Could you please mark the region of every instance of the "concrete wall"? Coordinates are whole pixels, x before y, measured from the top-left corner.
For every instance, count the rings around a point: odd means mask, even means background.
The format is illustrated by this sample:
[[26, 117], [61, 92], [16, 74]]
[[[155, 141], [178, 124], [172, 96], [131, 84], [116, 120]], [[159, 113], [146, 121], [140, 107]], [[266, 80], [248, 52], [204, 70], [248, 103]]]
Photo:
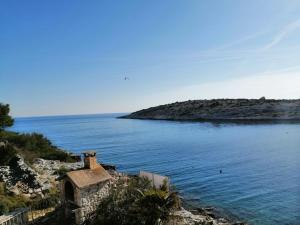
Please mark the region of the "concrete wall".
[[168, 177], [157, 174], [152, 173], [143, 171], [140, 171], [139, 176], [140, 177], [146, 178], [151, 182], [154, 187], [158, 189], [159, 188], [163, 185], [166, 184], [168, 189], [170, 184], [170, 179]]

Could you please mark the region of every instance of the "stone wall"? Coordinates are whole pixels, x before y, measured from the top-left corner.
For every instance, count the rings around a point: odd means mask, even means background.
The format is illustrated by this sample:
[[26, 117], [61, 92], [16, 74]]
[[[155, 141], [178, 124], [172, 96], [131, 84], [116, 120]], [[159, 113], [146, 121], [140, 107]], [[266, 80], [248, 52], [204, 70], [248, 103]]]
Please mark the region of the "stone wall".
[[[72, 211], [76, 212], [75, 213], [75, 216], [76, 224], [80, 224], [86, 220], [93, 212], [95, 212], [98, 206], [102, 199], [108, 195], [111, 185], [111, 181], [107, 181], [103, 182], [83, 188], [80, 189], [73, 184], [70, 179], [66, 178], [61, 182], [61, 195], [63, 201], [65, 201], [65, 184], [68, 180], [73, 186], [74, 194], [74, 204], [78, 206], [78, 208]], [[68, 212], [68, 210], [66, 207], [66, 212]]]
[[76, 215], [76, 221], [80, 222], [80, 223], [84, 221], [89, 217], [91, 213], [95, 212], [101, 200], [102, 199], [108, 195], [110, 187], [110, 181], [106, 181], [101, 183], [100, 183], [80, 190], [79, 195], [80, 203], [77, 205], [81, 207], [80, 208], [76, 210], [75, 217]]

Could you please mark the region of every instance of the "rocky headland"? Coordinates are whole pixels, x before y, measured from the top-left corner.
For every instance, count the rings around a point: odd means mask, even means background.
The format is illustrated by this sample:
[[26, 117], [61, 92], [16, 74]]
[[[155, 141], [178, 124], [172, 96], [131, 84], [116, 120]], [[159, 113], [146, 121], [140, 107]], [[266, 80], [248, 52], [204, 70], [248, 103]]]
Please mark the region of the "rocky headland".
[[119, 118], [138, 119], [169, 120], [196, 121], [300, 121], [300, 99], [294, 100], [284, 100], [266, 99], [263, 97], [259, 99], [224, 99], [202, 100], [191, 100], [183, 102], [177, 102], [144, 109]]

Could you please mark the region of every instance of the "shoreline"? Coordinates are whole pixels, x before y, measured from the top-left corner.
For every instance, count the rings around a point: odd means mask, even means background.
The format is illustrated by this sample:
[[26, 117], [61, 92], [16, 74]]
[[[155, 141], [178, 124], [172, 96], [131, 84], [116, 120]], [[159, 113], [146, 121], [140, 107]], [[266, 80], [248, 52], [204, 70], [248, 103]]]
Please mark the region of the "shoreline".
[[242, 219], [238, 217], [240, 216], [232, 214], [230, 211], [223, 208], [217, 207], [213, 205], [209, 205], [205, 204], [205, 202], [194, 201], [183, 197], [182, 203], [184, 208], [189, 211], [195, 214], [202, 213], [208, 214], [210, 216], [217, 219], [222, 219], [222, 218], [234, 224], [247, 224], [247, 221], [246, 221]]
[[190, 122], [192, 123], [197, 122], [202, 123], [221, 124], [230, 124], [251, 125], [278, 124], [300, 124], [300, 119], [178, 119], [180, 118], [174, 119], [153, 118], [131, 118], [124, 116], [120, 116], [122, 117], [116, 117], [116, 119], [121, 119], [138, 120], [161, 121], [182, 122]]

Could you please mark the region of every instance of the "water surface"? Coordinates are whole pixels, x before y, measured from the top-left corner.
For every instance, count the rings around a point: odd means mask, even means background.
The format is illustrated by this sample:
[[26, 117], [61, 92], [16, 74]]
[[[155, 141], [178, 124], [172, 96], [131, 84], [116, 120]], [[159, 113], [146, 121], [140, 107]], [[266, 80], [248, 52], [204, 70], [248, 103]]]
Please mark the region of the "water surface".
[[44, 134], [58, 146], [67, 150], [78, 153], [87, 149], [95, 149], [98, 153], [98, 160], [106, 163], [115, 164], [119, 170], [134, 173], [140, 170], [150, 171], [170, 176], [172, 181], [185, 198], [201, 205], [207, 205], [217, 207], [254, 225], [269, 225], [300, 224], [300, 124], [258, 124], [254, 125], [230, 124], [219, 124], [191, 122], [157, 121], [121, 119], [116, 119], [117, 114], [98, 115], [62, 116], [49, 117], [17, 118], [13, 130], [21, 132], [39, 132]]

